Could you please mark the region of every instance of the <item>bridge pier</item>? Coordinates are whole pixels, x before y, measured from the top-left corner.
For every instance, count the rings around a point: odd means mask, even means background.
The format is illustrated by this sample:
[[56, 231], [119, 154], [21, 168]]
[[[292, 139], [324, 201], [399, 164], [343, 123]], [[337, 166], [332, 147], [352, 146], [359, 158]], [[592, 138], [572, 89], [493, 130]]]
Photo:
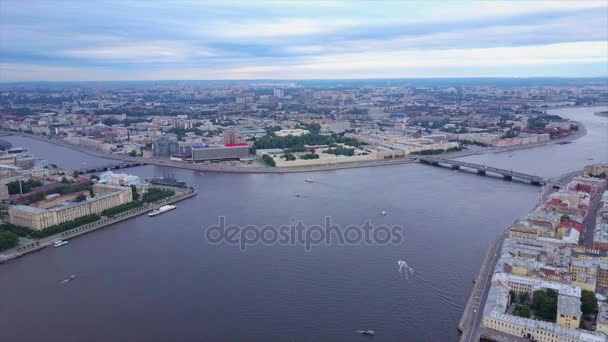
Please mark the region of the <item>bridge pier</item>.
[[506, 180], [512, 181], [515, 178], [521, 181], [527, 182], [532, 185], [541, 186], [547, 184], [551, 186], [556, 186], [539, 176], [527, 174], [499, 168], [460, 161], [451, 159], [447, 160], [443, 159], [437, 159], [426, 157], [419, 157], [418, 161], [427, 165], [448, 167], [454, 170], [458, 170], [463, 168], [475, 170], [478, 175], [485, 176], [487, 172], [500, 175]]

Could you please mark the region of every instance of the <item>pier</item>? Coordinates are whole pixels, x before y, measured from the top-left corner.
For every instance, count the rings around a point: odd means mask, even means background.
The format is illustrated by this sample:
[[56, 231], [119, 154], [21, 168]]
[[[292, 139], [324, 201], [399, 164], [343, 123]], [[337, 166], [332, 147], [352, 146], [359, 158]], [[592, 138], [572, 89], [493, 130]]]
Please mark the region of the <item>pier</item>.
[[462, 168], [473, 170], [479, 175], [484, 176], [488, 173], [496, 174], [501, 176], [506, 180], [513, 180], [514, 178], [537, 186], [542, 186], [550, 183], [542, 177], [504, 169], [471, 163], [447, 159], [432, 158], [426, 157], [421, 157], [417, 159], [421, 163], [428, 165], [450, 168], [454, 170], [458, 170]]

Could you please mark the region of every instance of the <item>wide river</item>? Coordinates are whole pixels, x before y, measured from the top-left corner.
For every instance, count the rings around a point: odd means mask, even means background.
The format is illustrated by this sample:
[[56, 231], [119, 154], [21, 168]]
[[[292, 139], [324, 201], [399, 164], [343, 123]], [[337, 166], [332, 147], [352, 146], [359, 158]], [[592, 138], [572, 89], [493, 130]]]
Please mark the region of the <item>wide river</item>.
[[[0, 326], [3, 341], [213, 341], [322, 341], [367, 340], [354, 332], [360, 329], [374, 329], [377, 341], [457, 341], [457, 325], [489, 243], [517, 218], [526, 214], [539, 200], [539, 188], [530, 185], [416, 164], [399, 165], [297, 174], [241, 174], [207, 173], [147, 166], [125, 170], [142, 177], [161, 176], [171, 171], [175, 177], [196, 185], [200, 195], [177, 204], [178, 209], [153, 218], [141, 216], [75, 239], [63, 248], [49, 248], [0, 266]], [[205, 238], [205, 228], [218, 222], [223, 215], [229, 225], [288, 225], [292, 218], [303, 220], [305, 225], [322, 224], [326, 215], [343, 228], [370, 220], [373, 225], [402, 225], [404, 241], [396, 244], [337, 244], [314, 246], [308, 252], [302, 245], [256, 244], [242, 252], [237, 245], [209, 243]], [[592, 115], [603, 108], [560, 109], [553, 112], [585, 123], [588, 134], [568, 145], [552, 145], [509, 152], [466, 157], [470, 161], [551, 177], [579, 169], [590, 162], [608, 162], [608, 119]], [[5, 139], [65, 168], [113, 162], [27, 138], [10, 136]], [[398, 272], [397, 261], [403, 259], [416, 271], [413, 277]], [[60, 281], [73, 273], [79, 275], [74, 281], [58, 286]]]

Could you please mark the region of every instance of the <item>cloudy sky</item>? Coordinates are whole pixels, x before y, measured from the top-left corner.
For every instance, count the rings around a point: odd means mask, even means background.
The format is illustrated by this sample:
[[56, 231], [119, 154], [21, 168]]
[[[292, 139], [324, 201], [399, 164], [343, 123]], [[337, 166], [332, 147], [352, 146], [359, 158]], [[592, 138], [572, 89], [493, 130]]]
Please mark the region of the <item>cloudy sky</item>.
[[608, 0], [593, 1], [539, 0], [506, 2], [488, 1], [307, 1], [153, 1], [147, 0], [121, 1], [0, 0], [0, 81], [13, 81], [221, 79], [314, 79], [347, 78], [448, 77], [608, 76]]

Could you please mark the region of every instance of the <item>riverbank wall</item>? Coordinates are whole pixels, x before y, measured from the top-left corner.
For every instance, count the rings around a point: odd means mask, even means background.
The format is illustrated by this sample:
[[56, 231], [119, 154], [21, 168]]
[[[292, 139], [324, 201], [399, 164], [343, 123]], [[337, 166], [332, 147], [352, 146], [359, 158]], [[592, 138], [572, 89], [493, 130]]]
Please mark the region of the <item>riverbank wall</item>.
[[[233, 165], [211, 164], [193, 164], [173, 161], [166, 159], [147, 158], [124, 156], [92, 150], [81, 146], [70, 144], [64, 141], [22, 132], [7, 132], [20, 136], [26, 137], [72, 149], [92, 156], [124, 162], [139, 162], [154, 165], [171, 167], [196, 171], [231, 173], [252, 173], [256, 174], [275, 173], [298, 173], [313, 172], [370, 167], [405, 164], [416, 162], [416, 158], [410, 157], [403, 157], [381, 160], [306, 167], [281, 168], [271, 167], [259, 167], [255, 166], [251, 167]], [[549, 144], [572, 141], [586, 135], [586, 130], [582, 123], [577, 123], [579, 128], [576, 132], [566, 137], [536, 144], [510, 147], [511, 148], [487, 148], [478, 150], [470, 151], [455, 152], [441, 155], [433, 155], [437, 158], [448, 159], [480, 154], [504, 152], [521, 149], [537, 147]]]
[[[508, 236], [509, 227], [503, 233], [493, 240], [485, 255], [480, 271], [475, 279], [475, 283], [465, 306], [465, 308], [458, 325], [458, 329], [462, 334], [461, 341], [468, 341], [468, 338], [474, 335], [489, 341], [494, 340], [492, 335], [489, 334], [483, 335], [488, 332], [483, 328], [479, 328], [480, 331], [469, 332], [468, 329], [476, 329], [473, 322], [471, 322], [471, 315], [476, 314], [482, 314], [485, 304], [485, 297], [482, 301], [490, 281], [504, 241]], [[580, 170], [565, 174], [551, 179], [549, 183], [540, 191], [539, 200], [530, 212], [535, 210], [544, 203], [553, 192], [558, 191], [560, 187], [571, 181], [575, 177], [580, 176], [584, 173]], [[468, 332], [467, 336], [465, 336], [465, 332]], [[480, 323], [479, 327], [482, 327]]]
[[[59, 240], [68, 240], [115, 224], [147, 213], [160, 205], [165, 205], [175, 203], [195, 196], [198, 194], [195, 189], [189, 188], [185, 191], [181, 189], [175, 191], [183, 191], [171, 197], [137, 208], [116, 214], [110, 218], [108, 217], [65, 231], [61, 233], [38, 240], [16, 248], [14, 252], [6, 254], [0, 253], [0, 264], [8, 261], [42, 249], [53, 245], [54, 241]], [[175, 188], [170, 189], [175, 190]]]
[[602, 117], [608, 117], [608, 111], [603, 111], [599, 112], [595, 112], [594, 115]]

